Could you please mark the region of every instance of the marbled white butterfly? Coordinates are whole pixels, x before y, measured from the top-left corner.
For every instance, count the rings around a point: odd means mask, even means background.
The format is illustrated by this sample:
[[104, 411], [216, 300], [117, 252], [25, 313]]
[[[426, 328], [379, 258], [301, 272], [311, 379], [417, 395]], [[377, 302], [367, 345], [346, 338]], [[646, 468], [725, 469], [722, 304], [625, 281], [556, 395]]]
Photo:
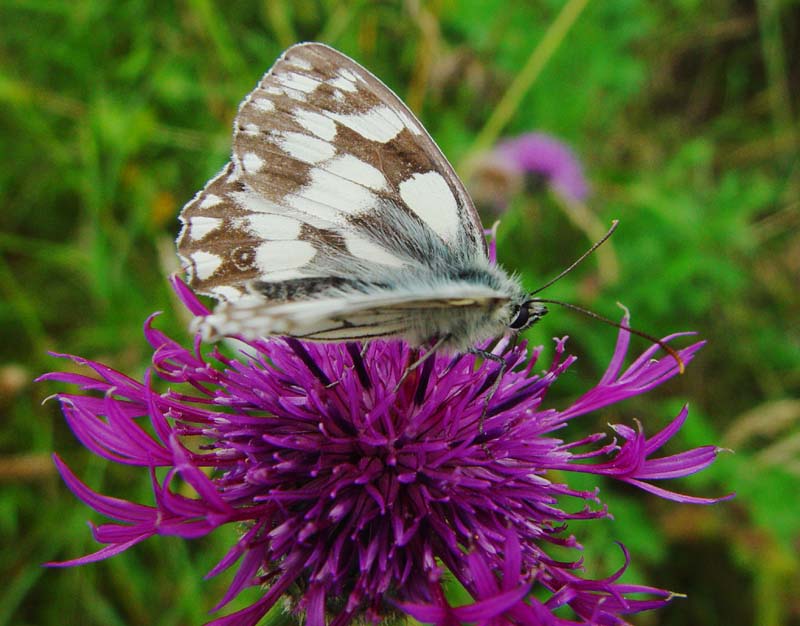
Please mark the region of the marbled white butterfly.
[[234, 124], [232, 160], [182, 209], [178, 251], [193, 289], [221, 300], [212, 314], [196, 321], [206, 340], [233, 334], [251, 339], [272, 334], [328, 342], [398, 337], [417, 345], [436, 339], [438, 347], [460, 351], [505, 332], [519, 333], [547, 312], [541, 301], [526, 293], [517, 279], [489, 261], [483, 228], [473, 203], [451, 165], [415, 116], [390, 89], [353, 60], [326, 45], [305, 42], [288, 48], [240, 105]]

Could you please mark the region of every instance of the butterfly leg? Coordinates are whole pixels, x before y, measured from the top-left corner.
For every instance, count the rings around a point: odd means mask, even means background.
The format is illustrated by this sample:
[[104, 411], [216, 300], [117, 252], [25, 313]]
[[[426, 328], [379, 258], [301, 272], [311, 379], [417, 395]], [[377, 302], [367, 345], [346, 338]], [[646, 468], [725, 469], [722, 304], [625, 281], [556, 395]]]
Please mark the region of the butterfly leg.
[[495, 374], [484, 400], [484, 405], [479, 424], [479, 434], [483, 436], [485, 421], [488, 415], [489, 404], [497, 391], [508, 366], [506, 360], [499, 355], [489, 351], [473, 347], [469, 349], [470, 353], [498, 364], [499, 367]]
[[449, 334], [441, 337], [434, 343], [428, 351], [408, 367], [405, 370], [394, 388], [394, 392], [396, 393], [409, 375], [411, 373], [425, 363], [429, 358], [433, 356], [436, 352], [450, 337]]

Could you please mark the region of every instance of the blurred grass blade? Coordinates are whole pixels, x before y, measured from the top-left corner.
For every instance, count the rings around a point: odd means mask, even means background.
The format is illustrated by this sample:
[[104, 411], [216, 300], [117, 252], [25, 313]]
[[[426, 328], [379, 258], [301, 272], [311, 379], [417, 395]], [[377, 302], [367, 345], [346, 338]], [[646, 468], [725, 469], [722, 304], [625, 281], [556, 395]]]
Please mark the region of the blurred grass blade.
[[[547, 63], [563, 42], [567, 34], [587, 5], [590, 0], [569, 0], [547, 30], [539, 43], [532, 52], [523, 68], [506, 91], [472, 145], [470, 153], [464, 162], [465, 168], [469, 168], [472, 161], [470, 157], [487, 149], [494, 143], [519, 107], [524, 97], [537, 79]], [[469, 170], [462, 168], [464, 175], [468, 178]]]

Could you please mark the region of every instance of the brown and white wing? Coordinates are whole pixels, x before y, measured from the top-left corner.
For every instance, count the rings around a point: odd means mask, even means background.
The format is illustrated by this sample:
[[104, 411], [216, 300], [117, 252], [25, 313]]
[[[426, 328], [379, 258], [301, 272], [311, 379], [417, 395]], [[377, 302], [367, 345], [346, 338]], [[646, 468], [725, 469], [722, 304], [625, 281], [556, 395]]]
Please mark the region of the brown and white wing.
[[328, 278], [341, 290], [349, 280], [364, 283], [386, 282], [385, 277], [405, 270], [468, 265], [487, 256], [482, 226], [471, 200], [450, 164], [414, 115], [389, 88], [353, 60], [323, 44], [307, 43], [289, 47], [242, 103], [234, 123], [232, 160], [182, 211], [178, 251], [194, 289], [231, 303], [253, 292], [253, 284], [273, 284], [276, 288], [257, 290], [262, 300], [274, 292], [289, 301], [324, 294]]

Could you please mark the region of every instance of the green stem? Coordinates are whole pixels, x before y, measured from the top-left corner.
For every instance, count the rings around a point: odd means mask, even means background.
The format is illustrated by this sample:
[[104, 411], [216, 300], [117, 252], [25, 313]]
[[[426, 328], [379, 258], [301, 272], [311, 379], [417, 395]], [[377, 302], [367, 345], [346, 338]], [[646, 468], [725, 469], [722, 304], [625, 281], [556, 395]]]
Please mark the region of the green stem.
[[784, 132], [791, 138], [792, 145], [797, 139], [792, 112], [790, 90], [787, 80], [787, 67], [784, 42], [782, 37], [781, 10], [781, 3], [777, 0], [760, 0], [756, 5], [758, 12], [758, 17], [763, 61], [767, 71], [768, 82], [767, 89], [772, 111], [775, 139], [779, 140]]

